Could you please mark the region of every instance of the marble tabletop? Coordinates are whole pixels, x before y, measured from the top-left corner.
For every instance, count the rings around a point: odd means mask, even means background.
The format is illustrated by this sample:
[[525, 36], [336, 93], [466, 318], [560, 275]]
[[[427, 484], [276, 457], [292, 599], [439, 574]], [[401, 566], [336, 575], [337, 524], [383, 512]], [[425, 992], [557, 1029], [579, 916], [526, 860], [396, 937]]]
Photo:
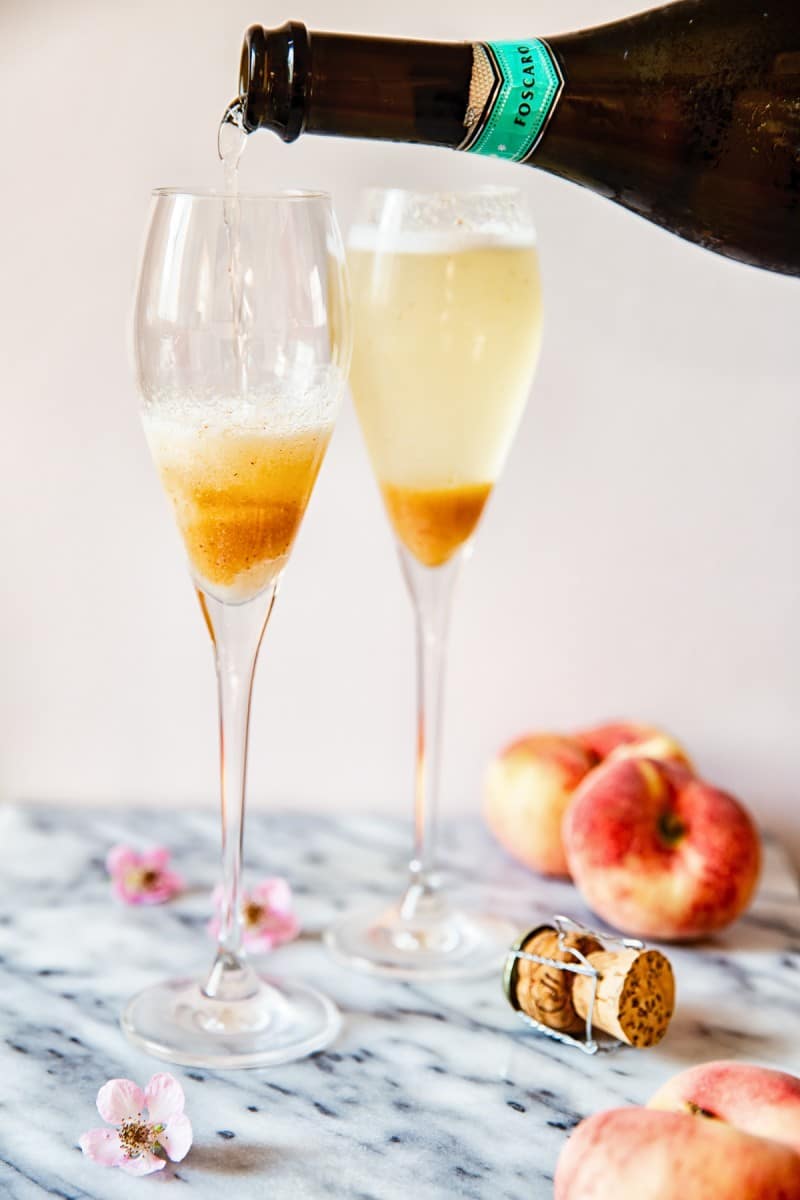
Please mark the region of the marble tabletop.
[[[745, 1058], [800, 1072], [800, 910], [794, 874], [778, 845], [770, 845], [760, 894], [752, 911], [736, 926], [697, 949], [669, 949], [678, 981], [679, 1007], [663, 1045], [649, 1052], [620, 1049], [591, 1058], [526, 1030], [502, 997], [499, 977], [467, 983], [414, 986], [352, 974], [329, 961], [318, 934], [336, 912], [398, 891], [408, 836], [405, 824], [372, 817], [253, 813], [247, 827], [247, 875], [284, 874], [292, 880], [304, 929], [302, 938], [272, 955], [270, 970], [314, 982], [336, 1000], [344, 1015], [343, 1031], [330, 1050], [286, 1067], [235, 1073], [171, 1068], [184, 1086], [196, 1140], [185, 1162], [141, 1181], [85, 1161], [76, 1145], [81, 1132], [100, 1123], [93, 1104], [98, 1087], [112, 1075], [145, 1081], [163, 1066], [126, 1044], [116, 1023], [125, 998], [152, 980], [206, 969], [211, 949], [204, 930], [217, 869], [218, 827], [214, 813], [4, 807], [0, 812], [0, 1190], [3, 1200], [34, 1200], [46, 1194], [70, 1200], [118, 1200], [158, 1187], [204, 1200], [228, 1193], [239, 1199], [434, 1200], [456, 1197], [528, 1200], [551, 1197], [554, 1167], [567, 1131], [583, 1116], [604, 1107], [643, 1102], [667, 1077], [691, 1063], [721, 1057]], [[459, 875], [469, 878], [471, 898], [530, 927], [558, 911], [589, 920], [571, 885], [538, 879], [512, 865], [473, 821], [443, 829], [443, 866], [456, 888]], [[140, 846], [168, 842], [189, 885], [183, 896], [159, 908], [126, 908], [112, 900], [102, 861], [109, 847], [122, 840]]]

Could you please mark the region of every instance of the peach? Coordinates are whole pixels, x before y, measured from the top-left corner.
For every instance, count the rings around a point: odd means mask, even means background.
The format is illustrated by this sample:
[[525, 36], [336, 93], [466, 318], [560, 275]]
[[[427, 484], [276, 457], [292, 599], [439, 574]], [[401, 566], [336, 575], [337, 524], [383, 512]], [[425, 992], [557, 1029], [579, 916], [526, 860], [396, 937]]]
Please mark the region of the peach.
[[619, 1109], [593, 1116], [579, 1125], [562, 1150], [555, 1178], [555, 1200], [712, 1200], [800, 1200], [800, 1079], [768, 1068], [721, 1061], [690, 1069], [666, 1084], [645, 1109]]
[[597, 758], [574, 739], [554, 734], [539, 734], [522, 739], [507, 747], [488, 769], [485, 788], [485, 818], [496, 838], [513, 857], [546, 875], [560, 876], [569, 874], [561, 835], [563, 817], [575, 789], [597, 762]]
[[705, 1115], [746, 1130], [751, 1134], [786, 1144], [800, 1157], [800, 1078], [774, 1069], [733, 1061], [717, 1061], [690, 1068], [669, 1081], [648, 1103], [649, 1109]]
[[579, 786], [564, 818], [563, 835], [569, 870], [588, 905], [607, 923], [629, 934], [675, 941], [698, 939], [733, 922], [748, 907], [758, 879], [761, 857], [759, 835], [749, 815], [735, 798], [698, 779], [684, 767], [649, 759], [611, 760], [591, 773]]
[[643, 757], [675, 762], [693, 771], [693, 765], [685, 749], [672, 735], [653, 726], [629, 722], [615, 722], [576, 733], [576, 738], [601, 761], [609, 758], [615, 761], [622, 758]]
[[546, 875], [567, 876], [569, 872], [562, 840], [562, 822], [574, 790], [590, 771], [605, 758], [632, 757], [644, 755], [690, 765], [684, 750], [671, 736], [651, 726], [618, 722], [598, 727], [572, 736], [546, 733], [528, 736], [512, 743], [492, 763], [486, 776], [484, 812], [488, 826], [507, 851], [525, 865]]
[[620, 1109], [596, 1115], [581, 1123], [562, 1150], [555, 1179], [554, 1200], [800, 1200], [800, 1157], [789, 1147], [719, 1123], [679, 1113], [659, 1113], [644, 1109]]

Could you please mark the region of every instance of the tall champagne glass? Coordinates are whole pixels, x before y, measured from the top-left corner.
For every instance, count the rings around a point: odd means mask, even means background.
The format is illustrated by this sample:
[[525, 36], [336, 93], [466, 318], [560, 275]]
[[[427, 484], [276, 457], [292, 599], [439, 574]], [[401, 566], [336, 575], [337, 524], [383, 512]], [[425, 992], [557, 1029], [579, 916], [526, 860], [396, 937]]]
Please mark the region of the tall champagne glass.
[[354, 351], [351, 385], [362, 430], [398, 546], [402, 572], [412, 601], [417, 633], [418, 706], [414, 808], [414, 843], [406, 889], [397, 904], [378, 912], [348, 916], [326, 933], [327, 944], [339, 959], [360, 968], [408, 978], [460, 977], [492, 971], [502, 958], [513, 932], [504, 921], [454, 908], [443, 894], [435, 867], [435, 840], [446, 641], [453, 587], [520, 421], [539, 357], [542, 313], [539, 271], [533, 222], [523, 196], [515, 190], [489, 189], [462, 194], [425, 194], [379, 190], [366, 193], [349, 239], [348, 258], [353, 295]]
[[314, 193], [232, 196], [161, 189], [155, 192], [135, 303], [133, 360], [148, 444], [180, 531], [215, 654], [220, 720], [222, 829], [222, 907], [217, 953], [207, 978], [170, 980], [147, 988], [130, 1002], [121, 1021], [128, 1038], [155, 1056], [186, 1065], [241, 1067], [268, 1065], [299, 1058], [330, 1043], [340, 1025], [336, 1007], [316, 990], [301, 984], [262, 978], [247, 961], [242, 945], [241, 874], [249, 711], [255, 662], [278, 587], [326, 450], [350, 360], [349, 319], [344, 253], [328, 196]]

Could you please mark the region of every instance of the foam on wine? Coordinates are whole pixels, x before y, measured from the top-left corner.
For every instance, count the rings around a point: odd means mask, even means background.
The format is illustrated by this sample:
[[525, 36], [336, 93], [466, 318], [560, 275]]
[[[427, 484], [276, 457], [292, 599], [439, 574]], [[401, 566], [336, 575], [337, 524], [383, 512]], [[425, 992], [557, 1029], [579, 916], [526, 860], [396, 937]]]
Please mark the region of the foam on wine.
[[357, 225], [351, 228], [347, 238], [348, 250], [382, 254], [447, 255], [478, 249], [497, 249], [518, 250], [533, 249], [537, 246], [536, 234], [530, 228], [515, 233], [500, 225], [494, 227], [482, 224], [480, 229], [472, 231], [468, 227], [437, 230], [396, 230], [366, 225]]
[[249, 600], [273, 583], [283, 570], [310, 497], [333, 426], [335, 401], [341, 381], [337, 380], [315, 394], [307, 393], [288, 404], [286, 397], [268, 397], [243, 403], [237, 398], [161, 398], [147, 406], [144, 416], [145, 433], [165, 490], [172, 505], [197, 585], [222, 602], [239, 603]]

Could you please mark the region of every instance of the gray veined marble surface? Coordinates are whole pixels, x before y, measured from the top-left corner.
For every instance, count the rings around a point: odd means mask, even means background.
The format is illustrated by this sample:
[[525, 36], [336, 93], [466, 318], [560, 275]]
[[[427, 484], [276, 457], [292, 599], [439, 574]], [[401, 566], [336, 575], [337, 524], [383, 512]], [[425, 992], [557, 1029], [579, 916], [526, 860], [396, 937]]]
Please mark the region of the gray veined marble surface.
[[[44, 1194], [76, 1200], [113, 1200], [152, 1193], [205, 1200], [229, 1194], [237, 1199], [436, 1200], [457, 1197], [528, 1200], [551, 1197], [554, 1166], [566, 1133], [582, 1116], [604, 1107], [642, 1102], [670, 1075], [694, 1062], [720, 1057], [748, 1058], [800, 1073], [800, 911], [794, 874], [777, 846], [771, 846], [759, 900], [746, 919], [699, 950], [670, 950], [678, 979], [679, 1008], [665, 1043], [651, 1051], [620, 1050], [591, 1059], [525, 1030], [503, 1000], [498, 979], [422, 987], [375, 980], [347, 972], [329, 961], [317, 935], [334, 913], [380, 896], [393, 897], [401, 881], [408, 831], [388, 819], [252, 814], [247, 831], [248, 878], [283, 872], [292, 880], [306, 934], [271, 957], [269, 968], [319, 984], [340, 1004], [346, 1023], [332, 1049], [300, 1063], [264, 1071], [226, 1073], [173, 1069], [184, 1085], [196, 1140], [186, 1161], [147, 1179], [133, 1179], [83, 1160], [75, 1142], [82, 1131], [99, 1123], [93, 1103], [98, 1087], [111, 1076], [129, 1076], [143, 1083], [162, 1066], [127, 1045], [116, 1025], [124, 999], [151, 980], [206, 969], [211, 950], [203, 929], [217, 869], [218, 826], [214, 813], [169, 815], [163, 822], [156, 811], [3, 808], [0, 817], [0, 1195], [5, 1200], [36, 1200]], [[510, 864], [475, 823], [444, 830], [443, 864], [448, 874], [469, 876], [471, 897], [529, 927], [558, 911], [588, 919], [571, 886], [537, 879]], [[117, 841], [170, 843], [191, 890], [171, 905], [131, 910], [112, 901], [102, 862], [108, 848]]]

